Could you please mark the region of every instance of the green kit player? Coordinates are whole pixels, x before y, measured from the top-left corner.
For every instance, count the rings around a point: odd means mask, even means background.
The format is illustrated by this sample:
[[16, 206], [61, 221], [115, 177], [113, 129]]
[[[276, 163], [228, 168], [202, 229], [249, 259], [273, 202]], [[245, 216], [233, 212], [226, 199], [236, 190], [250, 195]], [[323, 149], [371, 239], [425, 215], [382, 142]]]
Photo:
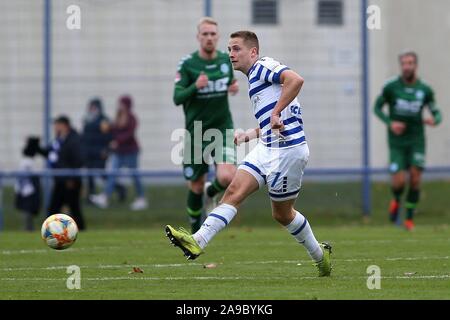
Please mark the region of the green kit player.
[[[199, 50], [182, 58], [179, 64], [175, 81], [174, 96], [174, 103], [178, 105], [182, 104], [185, 117], [185, 127], [188, 133], [185, 138], [183, 165], [185, 179], [189, 181], [189, 190], [187, 200], [187, 212], [191, 220], [192, 232], [194, 233], [201, 227], [203, 207], [208, 211], [210, 207], [215, 207], [218, 194], [224, 190], [230, 183], [236, 172], [236, 154], [233, 142], [234, 137], [232, 117], [229, 108], [228, 93], [234, 94], [238, 93], [238, 86], [234, 77], [232, 65], [227, 54], [216, 49], [219, 37], [217, 22], [211, 18], [207, 17], [201, 19], [198, 25], [197, 39], [200, 45]], [[209, 156], [213, 157], [216, 168], [216, 179], [211, 183], [206, 181], [209, 165]]]
[[[392, 223], [398, 221], [401, 197], [406, 183], [406, 169], [410, 175], [408, 191], [405, 204], [406, 212], [406, 219], [403, 224], [408, 231], [414, 228], [413, 220], [414, 212], [419, 201], [421, 174], [425, 166], [425, 139], [424, 124], [432, 126], [438, 125], [441, 121], [441, 114], [435, 104], [433, 89], [417, 77], [417, 69], [418, 59], [415, 52], [407, 52], [400, 54], [399, 59], [402, 74], [385, 84], [381, 94], [376, 101], [374, 109], [375, 113], [388, 127], [388, 141], [390, 156], [390, 169], [392, 176], [392, 192], [394, 197], [390, 204], [389, 212]], [[433, 118], [423, 119], [422, 112], [426, 105], [429, 109]], [[382, 111], [384, 104], [388, 104], [389, 110], [387, 115]]]

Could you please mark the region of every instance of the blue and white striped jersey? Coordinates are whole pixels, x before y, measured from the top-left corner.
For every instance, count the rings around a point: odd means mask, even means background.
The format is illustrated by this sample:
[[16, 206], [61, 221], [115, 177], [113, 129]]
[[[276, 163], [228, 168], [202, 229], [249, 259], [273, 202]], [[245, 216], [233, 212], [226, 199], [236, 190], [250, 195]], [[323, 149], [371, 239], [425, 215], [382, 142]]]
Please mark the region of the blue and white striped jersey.
[[259, 123], [261, 131], [261, 136], [260, 141], [270, 148], [286, 148], [301, 144], [306, 142], [301, 115], [301, 107], [296, 97], [281, 113], [281, 119], [285, 126], [283, 131], [276, 135], [272, 132], [270, 124], [270, 116], [274, 107], [281, 95], [282, 87], [280, 83], [280, 79], [281, 73], [285, 70], [290, 68], [273, 59], [268, 57], [262, 57], [252, 66], [247, 75], [249, 80], [249, 96], [253, 106], [254, 115]]

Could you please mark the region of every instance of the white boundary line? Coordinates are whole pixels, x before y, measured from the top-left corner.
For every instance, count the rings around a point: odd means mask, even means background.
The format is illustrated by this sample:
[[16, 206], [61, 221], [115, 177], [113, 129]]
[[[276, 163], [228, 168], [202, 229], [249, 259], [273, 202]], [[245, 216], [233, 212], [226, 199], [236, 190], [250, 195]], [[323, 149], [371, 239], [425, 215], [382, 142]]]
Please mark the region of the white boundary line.
[[[224, 281], [233, 280], [237, 281], [242, 280], [286, 280], [286, 277], [269, 277], [265, 276], [259, 277], [249, 277], [245, 276], [231, 277], [219, 277], [215, 276], [203, 277], [195, 276], [197, 277], [145, 277], [139, 276], [137, 277], [128, 276], [124, 277], [107, 277], [87, 278], [83, 278], [83, 280], [90, 281], [110, 281], [133, 280], [156, 281], [175, 281], [198, 280], [222, 280]], [[444, 275], [432, 275], [410, 276], [381, 276], [380, 279], [408, 279], [412, 280], [419, 279], [450, 279], [450, 274], [446, 274]], [[0, 278], [0, 281], [66, 281], [66, 278]], [[340, 280], [363, 279], [367, 279], [367, 276], [357, 276], [353, 277], [349, 276], [331, 276], [332, 279]], [[305, 276], [301, 277], [291, 277], [290, 280], [317, 280], [321, 278], [315, 276]]]
[[[194, 263], [189, 263], [156, 264], [129, 264], [107, 265], [92, 265], [78, 266], [82, 269], [119, 269], [124, 268], [128, 269], [133, 267], [148, 268], [172, 268], [195, 267], [201, 266], [207, 263]], [[384, 261], [407, 261], [430, 260], [448, 260], [450, 256], [432, 256], [428, 257], [389, 257], [382, 259], [371, 258], [357, 259], [333, 259], [333, 262], [371, 262], [383, 260]], [[281, 261], [275, 260], [269, 261], [238, 261], [227, 263], [220, 262], [219, 265], [243, 265], [266, 264], [308, 264], [313, 262], [310, 260], [285, 260]], [[16, 267], [18, 268], [10, 267], [0, 268], [0, 271], [8, 272], [21, 271], [44, 270], [65, 270], [68, 266], [59, 265], [61, 266], [35, 267]]]
[[[343, 244], [383, 244], [398, 242], [414, 243], [423, 242], [423, 240], [417, 239], [399, 239], [395, 240], [349, 240], [333, 241], [333, 243], [338, 245]], [[51, 249], [44, 248], [42, 249], [26, 249], [10, 250], [6, 249], [0, 251], [0, 255], [26, 254], [45, 254], [53, 252]], [[80, 247], [70, 248], [63, 251], [65, 252], [88, 251], [100, 250], [121, 249], [128, 247], [122, 246], [95, 246], [91, 247]], [[283, 241], [278, 241], [274, 242], [271, 242], [268, 244], [273, 246], [278, 245], [284, 245], [287, 243]], [[435, 242], [450, 242], [450, 239], [436, 239]], [[145, 241], [134, 241], [133, 244], [141, 243], [142, 244], [149, 244]]]

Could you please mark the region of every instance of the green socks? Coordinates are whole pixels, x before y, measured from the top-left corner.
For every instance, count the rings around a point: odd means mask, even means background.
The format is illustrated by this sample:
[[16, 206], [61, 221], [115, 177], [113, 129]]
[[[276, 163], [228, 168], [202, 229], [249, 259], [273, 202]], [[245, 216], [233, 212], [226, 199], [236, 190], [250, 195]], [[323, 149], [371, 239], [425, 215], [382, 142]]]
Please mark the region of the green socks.
[[414, 214], [418, 203], [420, 194], [420, 190], [416, 190], [410, 189], [407, 195], [406, 204], [405, 202], [406, 214], [406, 218], [409, 219], [413, 219]]
[[[202, 223], [203, 201], [203, 194], [197, 194], [189, 190], [187, 200], [187, 212], [190, 218], [192, 235], [200, 229]], [[209, 197], [213, 197], [226, 189], [223, 186], [222, 187], [216, 178], [213, 183], [207, 188], [206, 192]]]
[[392, 192], [395, 200], [398, 202], [400, 202], [400, 199], [403, 193], [404, 189], [403, 187], [402, 187], [398, 189], [392, 188]]
[[227, 189], [220, 185], [220, 184], [216, 178], [213, 183], [207, 188], [206, 192], [208, 196], [209, 197], [213, 197], [219, 193]]
[[191, 228], [192, 234], [199, 230], [201, 226], [202, 220], [203, 195], [204, 194], [196, 194], [190, 190], [188, 191], [187, 204], [187, 211], [188, 215], [190, 218]]

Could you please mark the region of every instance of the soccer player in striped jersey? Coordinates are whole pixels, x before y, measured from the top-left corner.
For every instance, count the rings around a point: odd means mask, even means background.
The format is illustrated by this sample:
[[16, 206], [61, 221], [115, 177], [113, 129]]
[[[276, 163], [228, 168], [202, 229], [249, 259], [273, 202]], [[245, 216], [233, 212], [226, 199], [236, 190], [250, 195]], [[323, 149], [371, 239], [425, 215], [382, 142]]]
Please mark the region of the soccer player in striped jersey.
[[230, 59], [234, 69], [242, 72], [248, 76], [249, 94], [255, 117], [260, 125], [256, 128], [235, 135], [235, 144], [240, 144], [259, 137], [259, 142], [243, 161], [231, 183], [226, 190], [219, 206], [213, 209], [199, 230], [193, 236], [181, 228], [177, 230], [171, 226], [166, 226], [166, 234], [174, 245], [180, 247], [188, 259], [196, 259], [206, 246], [217, 233], [230, 223], [236, 214], [238, 208], [247, 197], [263, 186], [267, 185], [272, 205], [272, 216], [301, 244], [305, 247], [318, 269], [319, 276], [329, 276], [331, 272], [331, 246], [326, 243], [318, 243], [306, 218], [294, 208], [295, 201], [299, 194], [303, 172], [308, 160], [309, 152], [304, 133], [300, 105], [297, 98], [304, 81], [299, 75], [274, 59], [266, 57], [259, 58], [259, 43], [256, 34], [250, 31], [239, 31], [231, 34], [228, 47]]

